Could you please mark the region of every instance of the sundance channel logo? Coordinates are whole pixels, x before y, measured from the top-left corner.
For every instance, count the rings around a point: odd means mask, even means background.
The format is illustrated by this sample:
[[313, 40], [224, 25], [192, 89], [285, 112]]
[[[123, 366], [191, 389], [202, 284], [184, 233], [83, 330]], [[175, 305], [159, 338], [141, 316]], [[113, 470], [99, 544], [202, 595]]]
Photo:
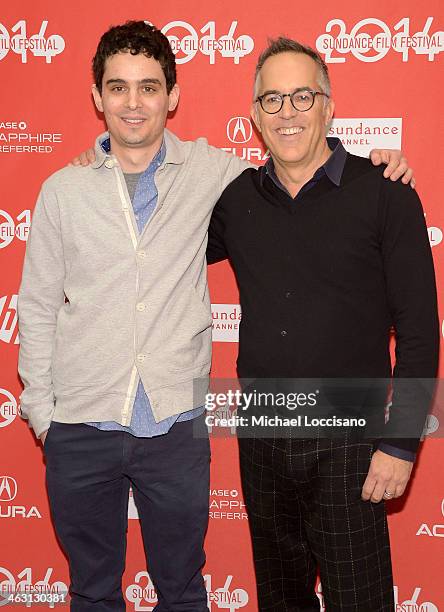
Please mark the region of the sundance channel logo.
[[334, 118], [328, 130], [327, 136], [339, 138], [344, 146], [350, 153], [364, 157], [368, 157], [372, 148], [401, 149], [402, 133], [402, 118]]
[[20, 20], [8, 30], [1, 22], [0, 25], [0, 60], [4, 59], [10, 52], [19, 56], [22, 63], [27, 63], [30, 55], [37, 57], [44, 57], [47, 64], [51, 63], [54, 57], [61, 54], [65, 48], [65, 42], [63, 37], [58, 34], [47, 35], [48, 20], [43, 20], [37, 33], [29, 34], [26, 20]]
[[239, 326], [241, 318], [241, 310], [239, 304], [211, 304], [212, 316], [212, 336], [213, 342], [239, 342]]
[[348, 27], [342, 19], [332, 19], [326, 24], [325, 32], [316, 39], [316, 47], [320, 54], [324, 54], [326, 63], [344, 63], [348, 57], [353, 56], [360, 61], [369, 63], [380, 61], [390, 52], [395, 52], [402, 56], [402, 61], [407, 62], [412, 52], [418, 55], [426, 56], [429, 61], [434, 61], [436, 56], [444, 50], [444, 32], [438, 29], [433, 25], [434, 17], [428, 17], [421, 30], [415, 31], [417, 26], [412, 26], [409, 17], [404, 17], [396, 23], [390, 26], [378, 18], [367, 18], [359, 21], [347, 32]]
[[219, 36], [215, 21], [210, 21], [198, 30], [188, 22], [178, 20], [167, 23], [162, 29], [162, 33], [166, 35], [176, 56], [176, 63], [181, 64], [189, 62], [199, 53], [208, 57], [210, 64], [215, 64], [217, 57], [230, 58], [235, 64], [239, 64], [241, 58], [251, 53], [254, 48], [254, 41], [252, 37], [238, 32], [238, 21], [232, 21], [227, 33]]

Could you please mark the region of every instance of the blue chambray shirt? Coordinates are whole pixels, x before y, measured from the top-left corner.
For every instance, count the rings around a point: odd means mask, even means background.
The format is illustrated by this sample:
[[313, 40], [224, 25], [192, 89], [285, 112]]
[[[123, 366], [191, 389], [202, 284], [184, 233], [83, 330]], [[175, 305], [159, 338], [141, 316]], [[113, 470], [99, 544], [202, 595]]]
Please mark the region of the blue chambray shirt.
[[[130, 426], [123, 426], [114, 421], [96, 422], [88, 422], [87, 425], [93, 426], [101, 430], [112, 431], [124, 431], [138, 437], [152, 437], [165, 434], [169, 431], [175, 422], [191, 420], [201, 415], [204, 411], [204, 407], [199, 407], [183, 413], [169, 417], [157, 423], [154, 418], [149, 399], [145, 391], [141, 380], [139, 379]], [[164, 141], [160, 149], [147, 168], [141, 175], [138, 181], [132, 203], [138, 229], [140, 234], [157, 206], [158, 193], [154, 178], [156, 170], [163, 162], [167, 150]], [[108, 138], [101, 144], [105, 152], [110, 152], [110, 142]]]

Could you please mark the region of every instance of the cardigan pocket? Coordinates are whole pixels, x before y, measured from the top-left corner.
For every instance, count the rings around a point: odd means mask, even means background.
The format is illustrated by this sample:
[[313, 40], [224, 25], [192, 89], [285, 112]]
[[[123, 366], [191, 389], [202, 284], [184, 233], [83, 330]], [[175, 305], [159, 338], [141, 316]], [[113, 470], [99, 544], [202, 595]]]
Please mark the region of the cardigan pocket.
[[165, 312], [163, 329], [164, 333], [165, 364], [168, 371], [177, 372], [197, 369], [204, 364], [208, 364], [211, 360], [212, 326], [211, 308], [208, 299], [202, 301], [194, 287], [190, 287], [188, 291], [184, 291], [179, 298], [171, 302]]

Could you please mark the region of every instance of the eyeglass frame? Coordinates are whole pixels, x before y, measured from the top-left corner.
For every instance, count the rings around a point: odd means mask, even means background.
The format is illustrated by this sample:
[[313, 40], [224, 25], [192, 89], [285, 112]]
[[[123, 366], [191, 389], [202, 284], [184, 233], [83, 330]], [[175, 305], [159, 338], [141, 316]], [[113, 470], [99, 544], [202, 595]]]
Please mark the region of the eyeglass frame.
[[[293, 92], [284, 94], [279, 92], [268, 92], [256, 98], [255, 102], [259, 102], [262, 110], [268, 114], [276, 114], [282, 110], [284, 103], [285, 97], [289, 97], [291, 105], [296, 111], [301, 112], [306, 112], [310, 110], [314, 105], [316, 99], [316, 95], [323, 95], [330, 99], [330, 95], [325, 93], [326, 92], [317, 91], [305, 88], [301, 88], [293, 91]], [[309, 108], [302, 110], [296, 108], [292, 100], [292, 96], [296, 93], [304, 91], [310, 93], [313, 97], [313, 101]], [[272, 112], [265, 110], [262, 104], [262, 98], [271, 93], [275, 93], [281, 97], [281, 105], [279, 109]]]

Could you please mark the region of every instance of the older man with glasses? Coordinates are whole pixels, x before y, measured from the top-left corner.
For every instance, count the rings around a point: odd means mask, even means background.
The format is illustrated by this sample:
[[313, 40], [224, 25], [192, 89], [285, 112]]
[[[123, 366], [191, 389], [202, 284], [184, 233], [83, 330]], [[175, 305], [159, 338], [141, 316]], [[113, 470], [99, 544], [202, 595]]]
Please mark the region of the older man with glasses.
[[[238, 429], [242, 480], [252, 537], [260, 611], [319, 611], [314, 586], [319, 567], [327, 612], [390, 612], [394, 606], [390, 548], [384, 500], [402, 496], [411, 472], [419, 437], [418, 429], [403, 430], [404, 415], [420, 425], [423, 413], [415, 402], [413, 416], [403, 404], [404, 391], [394, 395], [387, 432], [385, 385], [376, 385], [376, 379], [390, 379], [392, 372], [389, 350], [390, 331], [393, 325], [396, 335], [395, 391], [401, 379], [432, 378], [436, 375], [439, 337], [434, 271], [423, 212], [417, 194], [405, 185], [384, 180], [382, 171], [364, 159], [347, 153], [338, 139], [325, 139], [334, 108], [326, 65], [315, 51], [292, 40], [281, 38], [271, 43], [258, 60], [251, 116], [272, 156], [258, 172], [249, 169], [228, 186], [213, 211], [206, 259], [212, 263], [229, 257], [239, 285], [242, 314], [239, 343], [238, 373], [254, 389], [288, 389], [315, 379], [333, 411], [348, 408], [362, 416], [372, 416], [376, 429], [368, 440], [350, 425], [327, 433], [318, 427], [303, 432], [262, 428]], [[318, 415], [322, 407], [305, 408], [304, 416]]]

